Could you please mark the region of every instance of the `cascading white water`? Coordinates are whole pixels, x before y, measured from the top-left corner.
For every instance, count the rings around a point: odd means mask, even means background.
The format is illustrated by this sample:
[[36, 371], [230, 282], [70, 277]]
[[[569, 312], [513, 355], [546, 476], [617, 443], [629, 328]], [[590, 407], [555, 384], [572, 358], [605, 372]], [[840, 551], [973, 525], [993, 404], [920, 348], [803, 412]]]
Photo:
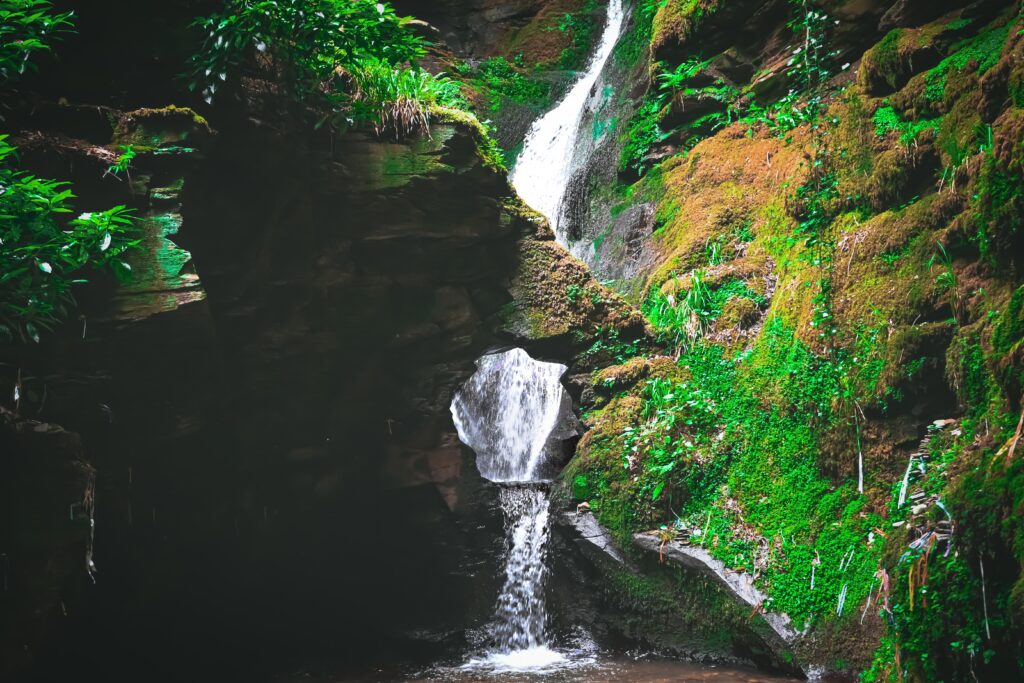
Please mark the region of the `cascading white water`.
[[523, 150], [516, 162], [511, 177], [511, 181], [521, 198], [531, 207], [547, 217], [559, 243], [566, 245], [566, 237], [559, 227], [560, 208], [572, 170], [573, 152], [584, 110], [590, 93], [614, 48], [622, 29], [624, 18], [623, 0], [609, 0], [606, 23], [600, 42], [585, 71], [557, 106], [535, 122], [526, 137]]
[[564, 416], [572, 404], [559, 380], [567, 369], [564, 365], [534, 361], [523, 349], [513, 349], [503, 353], [485, 355], [477, 361], [478, 370], [456, 394], [451, 409], [460, 439], [474, 450], [481, 475], [493, 482], [528, 482], [537, 480], [549, 439], [554, 435], [560, 416]]
[[506, 526], [506, 578], [496, 607], [495, 646], [485, 659], [472, 661], [468, 666], [488, 668], [495, 671], [538, 670], [566, 661], [564, 656], [548, 647], [547, 618], [544, 592], [547, 574], [546, 553], [549, 530], [549, 498], [546, 484], [540, 478], [550, 444], [573, 433], [575, 424], [569, 398], [560, 380], [567, 368], [559, 364], [535, 361], [521, 348], [502, 353], [487, 355], [477, 361], [478, 370], [457, 393], [450, 408], [461, 440], [476, 452], [478, 469], [485, 478], [502, 484], [500, 499]]
[[[495, 647], [483, 660], [474, 660], [466, 666], [488, 668], [494, 671], [542, 671], [569, 662], [565, 655], [549, 648], [544, 590], [547, 572], [546, 549], [549, 532], [549, 500], [546, 485], [528, 484], [542, 480], [549, 448], [576, 431], [569, 397], [559, 382], [566, 366], [535, 361], [521, 349], [485, 356], [478, 361], [478, 372], [459, 390], [450, 407], [461, 440], [475, 451], [481, 476], [504, 485], [499, 495], [506, 525], [506, 577], [496, 610]], [[565, 237], [558, 228], [559, 210], [571, 172], [573, 151], [587, 100], [617, 41], [623, 25], [623, 0], [609, 0], [606, 24], [598, 46], [587, 67], [558, 105], [532, 125], [510, 179], [525, 202], [548, 218], [560, 243], [565, 244]]]
[[540, 488], [514, 486], [502, 488], [500, 495], [502, 508], [505, 512], [510, 526], [509, 543], [506, 571], [506, 580], [499, 598], [497, 610], [496, 640], [502, 648], [513, 652], [546, 646], [546, 613], [543, 597], [547, 569], [544, 557], [548, 534], [549, 504], [547, 492]]

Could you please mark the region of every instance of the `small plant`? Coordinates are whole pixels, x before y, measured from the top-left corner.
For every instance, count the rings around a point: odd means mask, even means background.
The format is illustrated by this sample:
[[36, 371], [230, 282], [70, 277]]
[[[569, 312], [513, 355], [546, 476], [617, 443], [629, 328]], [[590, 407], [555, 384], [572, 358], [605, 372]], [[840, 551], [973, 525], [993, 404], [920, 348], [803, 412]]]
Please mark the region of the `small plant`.
[[955, 322], [959, 324], [961, 317], [961, 309], [962, 303], [959, 288], [959, 284], [952, 258], [941, 242], [936, 242], [937, 249], [934, 255], [929, 259], [928, 266], [931, 267], [937, 264], [941, 269], [935, 279], [935, 283], [939, 291], [949, 293], [952, 312]]
[[429, 122], [429, 107], [434, 106], [458, 106], [463, 104], [459, 84], [442, 75], [435, 76], [419, 68], [396, 68], [384, 61], [374, 58], [363, 58], [345, 70], [349, 85], [347, 93], [334, 98], [340, 116], [350, 121], [370, 124], [379, 137], [389, 133], [401, 138], [421, 129], [427, 129]]
[[132, 145], [120, 145], [121, 153], [115, 161], [115, 163], [109, 166], [104, 175], [112, 175], [117, 178], [123, 173], [130, 180], [129, 172], [132, 162], [137, 155]]
[[708, 330], [716, 312], [715, 300], [710, 289], [705, 282], [703, 271], [693, 271], [690, 276], [690, 286], [678, 300], [672, 295], [666, 296], [657, 290], [653, 291], [645, 308], [645, 313], [656, 329], [663, 337], [674, 345], [679, 353], [688, 348]]
[[694, 91], [685, 87], [690, 80], [703, 72], [710, 64], [712, 60], [702, 60], [696, 57], [684, 61], [677, 66], [673, 71], [667, 72], [663, 72], [658, 75], [659, 89], [666, 90], [675, 93], [683, 92], [688, 90]]
[[576, 305], [580, 300], [583, 293], [583, 288], [577, 284], [573, 284], [566, 287], [566, 295], [571, 305]]
[[723, 247], [720, 240], [708, 240], [705, 245], [705, 255], [709, 266], [718, 266], [726, 260], [723, 251]]
[[875, 113], [873, 118], [875, 126], [875, 132], [878, 137], [885, 137], [891, 133], [898, 133], [900, 143], [907, 147], [913, 145], [924, 131], [931, 130], [938, 133], [941, 121], [939, 118], [914, 121], [904, 121], [896, 111], [890, 105], [882, 105]]

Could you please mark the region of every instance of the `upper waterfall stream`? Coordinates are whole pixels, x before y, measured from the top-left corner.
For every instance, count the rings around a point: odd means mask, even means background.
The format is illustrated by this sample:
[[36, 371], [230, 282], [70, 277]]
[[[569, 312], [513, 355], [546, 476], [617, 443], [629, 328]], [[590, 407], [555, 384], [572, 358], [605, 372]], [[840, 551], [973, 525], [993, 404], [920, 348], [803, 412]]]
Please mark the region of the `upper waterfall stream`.
[[586, 69], [559, 103], [550, 111], [534, 122], [525, 140], [523, 149], [516, 162], [510, 179], [522, 199], [531, 207], [547, 217], [559, 243], [565, 245], [567, 241], [564, 231], [560, 229], [560, 216], [561, 206], [571, 174], [575, 147], [580, 125], [590, 92], [596, 83], [620, 36], [624, 21], [624, 9], [622, 0], [610, 0], [608, 4], [607, 19], [599, 44]]

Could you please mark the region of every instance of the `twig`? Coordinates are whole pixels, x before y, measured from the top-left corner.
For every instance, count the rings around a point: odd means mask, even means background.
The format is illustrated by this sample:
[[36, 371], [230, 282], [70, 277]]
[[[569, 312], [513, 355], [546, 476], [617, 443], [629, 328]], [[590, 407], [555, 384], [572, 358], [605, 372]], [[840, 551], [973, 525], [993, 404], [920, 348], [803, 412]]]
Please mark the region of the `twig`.
[[987, 639], [991, 642], [991, 636], [988, 613], [987, 606], [987, 600], [984, 570], [983, 560], [979, 552], [979, 563], [982, 585], [983, 605], [985, 624]]
[[875, 584], [874, 578], [869, 589], [869, 593], [864, 607], [860, 621], [860, 624], [863, 624], [866, 614], [870, 606], [872, 594], [874, 590]]

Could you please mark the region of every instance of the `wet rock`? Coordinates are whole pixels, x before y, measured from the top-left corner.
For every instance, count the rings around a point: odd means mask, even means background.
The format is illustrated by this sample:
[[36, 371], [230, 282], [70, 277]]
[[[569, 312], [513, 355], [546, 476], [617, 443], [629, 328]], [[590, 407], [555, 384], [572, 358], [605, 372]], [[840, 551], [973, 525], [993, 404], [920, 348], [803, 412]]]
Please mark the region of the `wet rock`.
[[685, 544], [679, 541], [662, 539], [657, 531], [633, 535], [633, 540], [638, 547], [693, 569], [706, 573], [714, 578], [730, 591], [735, 597], [759, 612], [777, 638], [776, 645], [780, 651], [785, 651], [796, 644], [804, 634], [793, 626], [788, 615], [765, 611], [761, 608], [768, 597], [755, 586], [753, 577], [745, 573], [730, 570], [721, 562], [700, 546]]
[[25, 419], [0, 407], [0, 520], [0, 674], [6, 680], [14, 680], [23, 675], [49, 646], [69, 610], [76, 611], [82, 606], [84, 590], [95, 567], [92, 552], [96, 470], [87, 463], [80, 436], [56, 425]]

